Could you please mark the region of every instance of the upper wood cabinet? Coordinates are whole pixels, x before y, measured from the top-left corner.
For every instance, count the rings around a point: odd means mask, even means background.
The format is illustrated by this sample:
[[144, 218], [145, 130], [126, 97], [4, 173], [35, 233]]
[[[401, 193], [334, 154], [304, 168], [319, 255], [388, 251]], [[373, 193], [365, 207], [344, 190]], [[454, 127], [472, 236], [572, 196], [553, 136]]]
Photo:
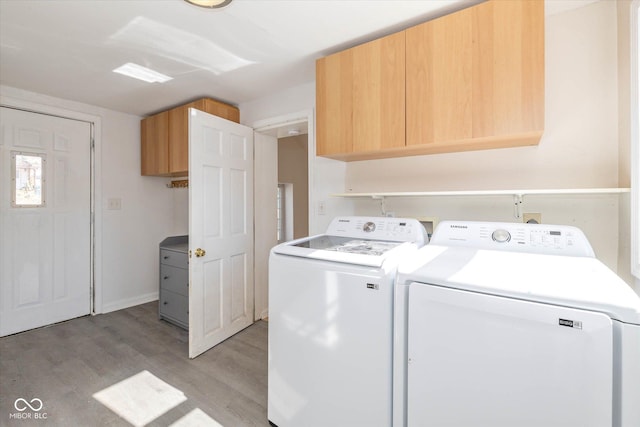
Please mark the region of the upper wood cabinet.
[[167, 174], [169, 170], [169, 140], [168, 127], [169, 123], [168, 116], [168, 110], [145, 118], [141, 122], [141, 174], [144, 176], [150, 176]]
[[204, 98], [148, 117], [141, 121], [141, 174], [152, 176], [188, 176], [188, 109], [193, 108], [239, 123], [239, 108], [208, 98]]
[[405, 135], [405, 34], [399, 33], [373, 41], [321, 59], [316, 62], [316, 74], [317, 154], [337, 158], [348, 157], [354, 152], [368, 152], [403, 147]]
[[544, 125], [544, 2], [536, 0], [514, 1], [489, 1], [406, 30], [407, 52], [406, 92], [407, 96], [407, 147], [434, 152], [454, 151], [536, 144], [541, 137]]
[[[491, 0], [408, 29], [402, 32], [318, 60], [316, 65], [317, 155], [344, 160], [356, 160], [538, 144], [544, 125], [544, 0]], [[396, 52], [375, 56], [369, 46], [386, 46]], [[378, 72], [392, 66], [393, 73]], [[357, 52], [361, 62], [356, 65]]]

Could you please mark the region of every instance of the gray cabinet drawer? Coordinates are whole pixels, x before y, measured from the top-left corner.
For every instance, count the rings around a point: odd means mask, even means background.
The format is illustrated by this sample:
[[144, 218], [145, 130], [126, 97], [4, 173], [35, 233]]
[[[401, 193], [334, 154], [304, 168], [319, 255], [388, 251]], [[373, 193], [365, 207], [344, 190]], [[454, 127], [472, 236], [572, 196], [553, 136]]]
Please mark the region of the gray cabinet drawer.
[[188, 258], [187, 253], [183, 252], [179, 252], [165, 249], [160, 249], [160, 263], [162, 264], [174, 266], [174, 267], [187, 268], [188, 262]]
[[159, 317], [165, 320], [188, 330], [189, 281], [188, 258], [188, 235], [168, 237], [161, 242], [159, 246], [160, 263], [159, 292]]
[[189, 273], [187, 269], [174, 267], [173, 266], [161, 264], [160, 267], [160, 287], [164, 290], [168, 290], [184, 296], [188, 296]]
[[188, 327], [188, 296], [180, 295], [170, 291], [162, 290], [160, 297], [160, 317], [186, 328]]

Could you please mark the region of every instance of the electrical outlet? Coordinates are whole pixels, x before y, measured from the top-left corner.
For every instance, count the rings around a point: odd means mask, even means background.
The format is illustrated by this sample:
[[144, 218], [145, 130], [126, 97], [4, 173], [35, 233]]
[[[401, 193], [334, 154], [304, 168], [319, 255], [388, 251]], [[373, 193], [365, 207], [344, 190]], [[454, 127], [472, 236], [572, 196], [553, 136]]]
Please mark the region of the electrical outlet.
[[110, 210], [121, 210], [121, 198], [109, 198], [107, 201], [107, 209]]
[[437, 217], [419, 217], [421, 218], [417, 218], [424, 227], [426, 231], [429, 238], [429, 239], [432, 237], [433, 233], [436, 228], [438, 224], [439, 220]]
[[325, 215], [326, 212], [325, 201], [318, 201], [317, 207], [317, 211], [318, 215]]
[[523, 221], [524, 223], [537, 224], [542, 224], [541, 213], [523, 213]]

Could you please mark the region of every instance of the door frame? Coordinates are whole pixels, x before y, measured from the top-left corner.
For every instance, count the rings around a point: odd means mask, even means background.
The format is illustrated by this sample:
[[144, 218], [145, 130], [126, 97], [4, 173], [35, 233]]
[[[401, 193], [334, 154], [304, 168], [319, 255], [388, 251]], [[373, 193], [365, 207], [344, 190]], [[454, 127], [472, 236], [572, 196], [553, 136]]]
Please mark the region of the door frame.
[[314, 113], [314, 109], [308, 109], [300, 111], [254, 122], [251, 126], [256, 133], [268, 133], [273, 130], [290, 125], [293, 123], [299, 123], [306, 122], [308, 129], [307, 139], [308, 149], [308, 156], [307, 165], [308, 175], [309, 207], [309, 230], [315, 229], [315, 224], [316, 220], [313, 207], [314, 205], [311, 195], [311, 191], [314, 187], [315, 134]]
[[[296, 123], [307, 123], [308, 133], [307, 137], [308, 151], [307, 169], [308, 179], [308, 192], [309, 196], [308, 201], [309, 231], [313, 230], [316, 224], [316, 218], [314, 209], [315, 201], [312, 190], [314, 187], [315, 168], [314, 164], [315, 154], [315, 142], [314, 109], [308, 109], [300, 111], [270, 118], [257, 121], [249, 125], [254, 129], [254, 133], [272, 135], [277, 129], [286, 127]], [[268, 318], [268, 282], [267, 289], [261, 290], [255, 288], [259, 285], [260, 281], [254, 279], [254, 320], [258, 320]], [[263, 268], [254, 263], [254, 278], [267, 273], [266, 271], [262, 271]], [[259, 188], [260, 181], [257, 181], [254, 190], [254, 195], [258, 194], [262, 191], [267, 191], [269, 189]], [[258, 295], [267, 295], [265, 302], [258, 299]], [[261, 231], [256, 227], [254, 229], [254, 237]], [[276, 159], [276, 164], [271, 166], [277, 168], [277, 156]], [[257, 142], [254, 147], [256, 150]], [[273, 193], [275, 198], [275, 190]]]
[[90, 150], [90, 222], [91, 226], [90, 239], [90, 314], [94, 315], [102, 312], [102, 229], [101, 182], [101, 159], [102, 125], [100, 116], [94, 115], [59, 107], [7, 96], [0, 95], [0, 106], [38, 114], [42, 114], [67, 119], [85, 122], [90, 124], [92, 144]]

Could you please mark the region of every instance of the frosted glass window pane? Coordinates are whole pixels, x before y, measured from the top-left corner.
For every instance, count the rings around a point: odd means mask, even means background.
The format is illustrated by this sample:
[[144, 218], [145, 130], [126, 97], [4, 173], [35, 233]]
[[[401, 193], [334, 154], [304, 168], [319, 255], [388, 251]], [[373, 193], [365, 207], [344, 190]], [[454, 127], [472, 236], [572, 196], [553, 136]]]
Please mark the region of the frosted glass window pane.
[[12, 206], [17, 207], [41, 207], [45, 205], [44, 192], [44, 170], [46, 162], [45, 156], [41, 154], [15, 153], [15, 151], [12, 155], [13, 180], [12, 191]]

